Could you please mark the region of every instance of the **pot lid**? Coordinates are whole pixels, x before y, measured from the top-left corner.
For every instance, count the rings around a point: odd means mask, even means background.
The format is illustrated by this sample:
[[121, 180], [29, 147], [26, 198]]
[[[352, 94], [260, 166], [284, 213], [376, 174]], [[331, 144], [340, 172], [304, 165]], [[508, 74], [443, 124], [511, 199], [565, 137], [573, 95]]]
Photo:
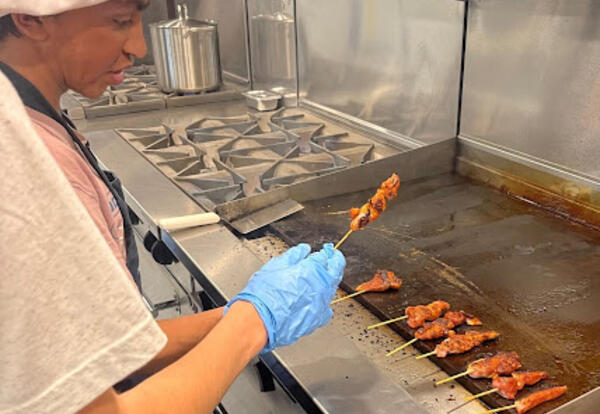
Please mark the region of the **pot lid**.
[[289, 22], [293, 22], [293, 18], [281, 12], [277, 12], [273, 14], [262, 14], [251, 17], [254, 19], [257, 19], [274, 21]]
[[178, 18], [173, 20], [162, 21], [157, 23], [157, 27], [162, 28], [176, 28], [200, 30], [208, 30], [213, 31], [217, 26], [217, 22], [213, 21], [203, 20], [198, 20], [189, 18], [188, 10], [186, 4], [177, 4], [177, 12]]

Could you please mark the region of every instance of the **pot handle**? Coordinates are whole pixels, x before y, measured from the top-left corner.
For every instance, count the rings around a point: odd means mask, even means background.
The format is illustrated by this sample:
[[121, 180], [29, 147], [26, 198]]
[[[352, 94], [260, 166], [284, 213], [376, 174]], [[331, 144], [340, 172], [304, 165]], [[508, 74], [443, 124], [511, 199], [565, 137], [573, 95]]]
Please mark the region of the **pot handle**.
[[179, 21], [180, 20], [188, 20], [189, 17], [187, 5], [183, 3], [179, 3], [177, 6], [177, 12]]

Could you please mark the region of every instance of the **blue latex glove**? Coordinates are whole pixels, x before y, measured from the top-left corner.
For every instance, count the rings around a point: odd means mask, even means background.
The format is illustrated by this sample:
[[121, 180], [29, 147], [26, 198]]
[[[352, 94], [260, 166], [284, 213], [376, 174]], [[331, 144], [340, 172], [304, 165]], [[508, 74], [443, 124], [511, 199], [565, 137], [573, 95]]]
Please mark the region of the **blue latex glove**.
[[271, 260], [252, 276], [244, 290], [228, 303], [225, 312], [235, 301], [244, 300], [252, 303], [261, 317], [268, 334], [268, 342], [262, 352], [267, 352], [277, 347], [293, 344], [301, 337], [309, 334], [329, 321], [333, 314], [330, 305], [342, 277], [346, 262], [342, 252], [334, 249], [332, 243], [326, 243], [321, 251], [310, 254], [310, 245], [300, 244], [290, 249], [282, 255]]

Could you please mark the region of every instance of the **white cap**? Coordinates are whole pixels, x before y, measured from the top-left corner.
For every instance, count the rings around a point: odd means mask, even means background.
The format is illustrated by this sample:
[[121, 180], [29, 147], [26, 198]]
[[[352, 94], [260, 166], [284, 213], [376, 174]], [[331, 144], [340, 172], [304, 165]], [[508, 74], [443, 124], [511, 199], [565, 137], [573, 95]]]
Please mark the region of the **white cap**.
[[0, 0], [0, 16], [13, 13], [19, 13], [37, 16], [53, 15], [67, 11], [92, 6], [102, 3], [109, 0], [16, 0]]

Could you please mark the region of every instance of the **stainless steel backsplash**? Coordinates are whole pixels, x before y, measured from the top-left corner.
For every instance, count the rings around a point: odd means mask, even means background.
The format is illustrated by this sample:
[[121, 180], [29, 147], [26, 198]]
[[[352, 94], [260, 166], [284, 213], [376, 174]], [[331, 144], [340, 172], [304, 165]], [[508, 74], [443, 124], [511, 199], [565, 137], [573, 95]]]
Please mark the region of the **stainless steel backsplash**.
[[461, 130], [462, 135], [536, 159], [543, 163], [549, 163], [600, 179], [600, 145], [598, 140], [600, 133], [600, 3], [596, 0], [487, 0], [470, 3]]
[[455, 136], [457, 123], [461, 53], [464, 13], [464, 3], [456, 1], [408, 0], [299, 0], [297, 6], [300, 98], [325, 106], [428, 144]]

